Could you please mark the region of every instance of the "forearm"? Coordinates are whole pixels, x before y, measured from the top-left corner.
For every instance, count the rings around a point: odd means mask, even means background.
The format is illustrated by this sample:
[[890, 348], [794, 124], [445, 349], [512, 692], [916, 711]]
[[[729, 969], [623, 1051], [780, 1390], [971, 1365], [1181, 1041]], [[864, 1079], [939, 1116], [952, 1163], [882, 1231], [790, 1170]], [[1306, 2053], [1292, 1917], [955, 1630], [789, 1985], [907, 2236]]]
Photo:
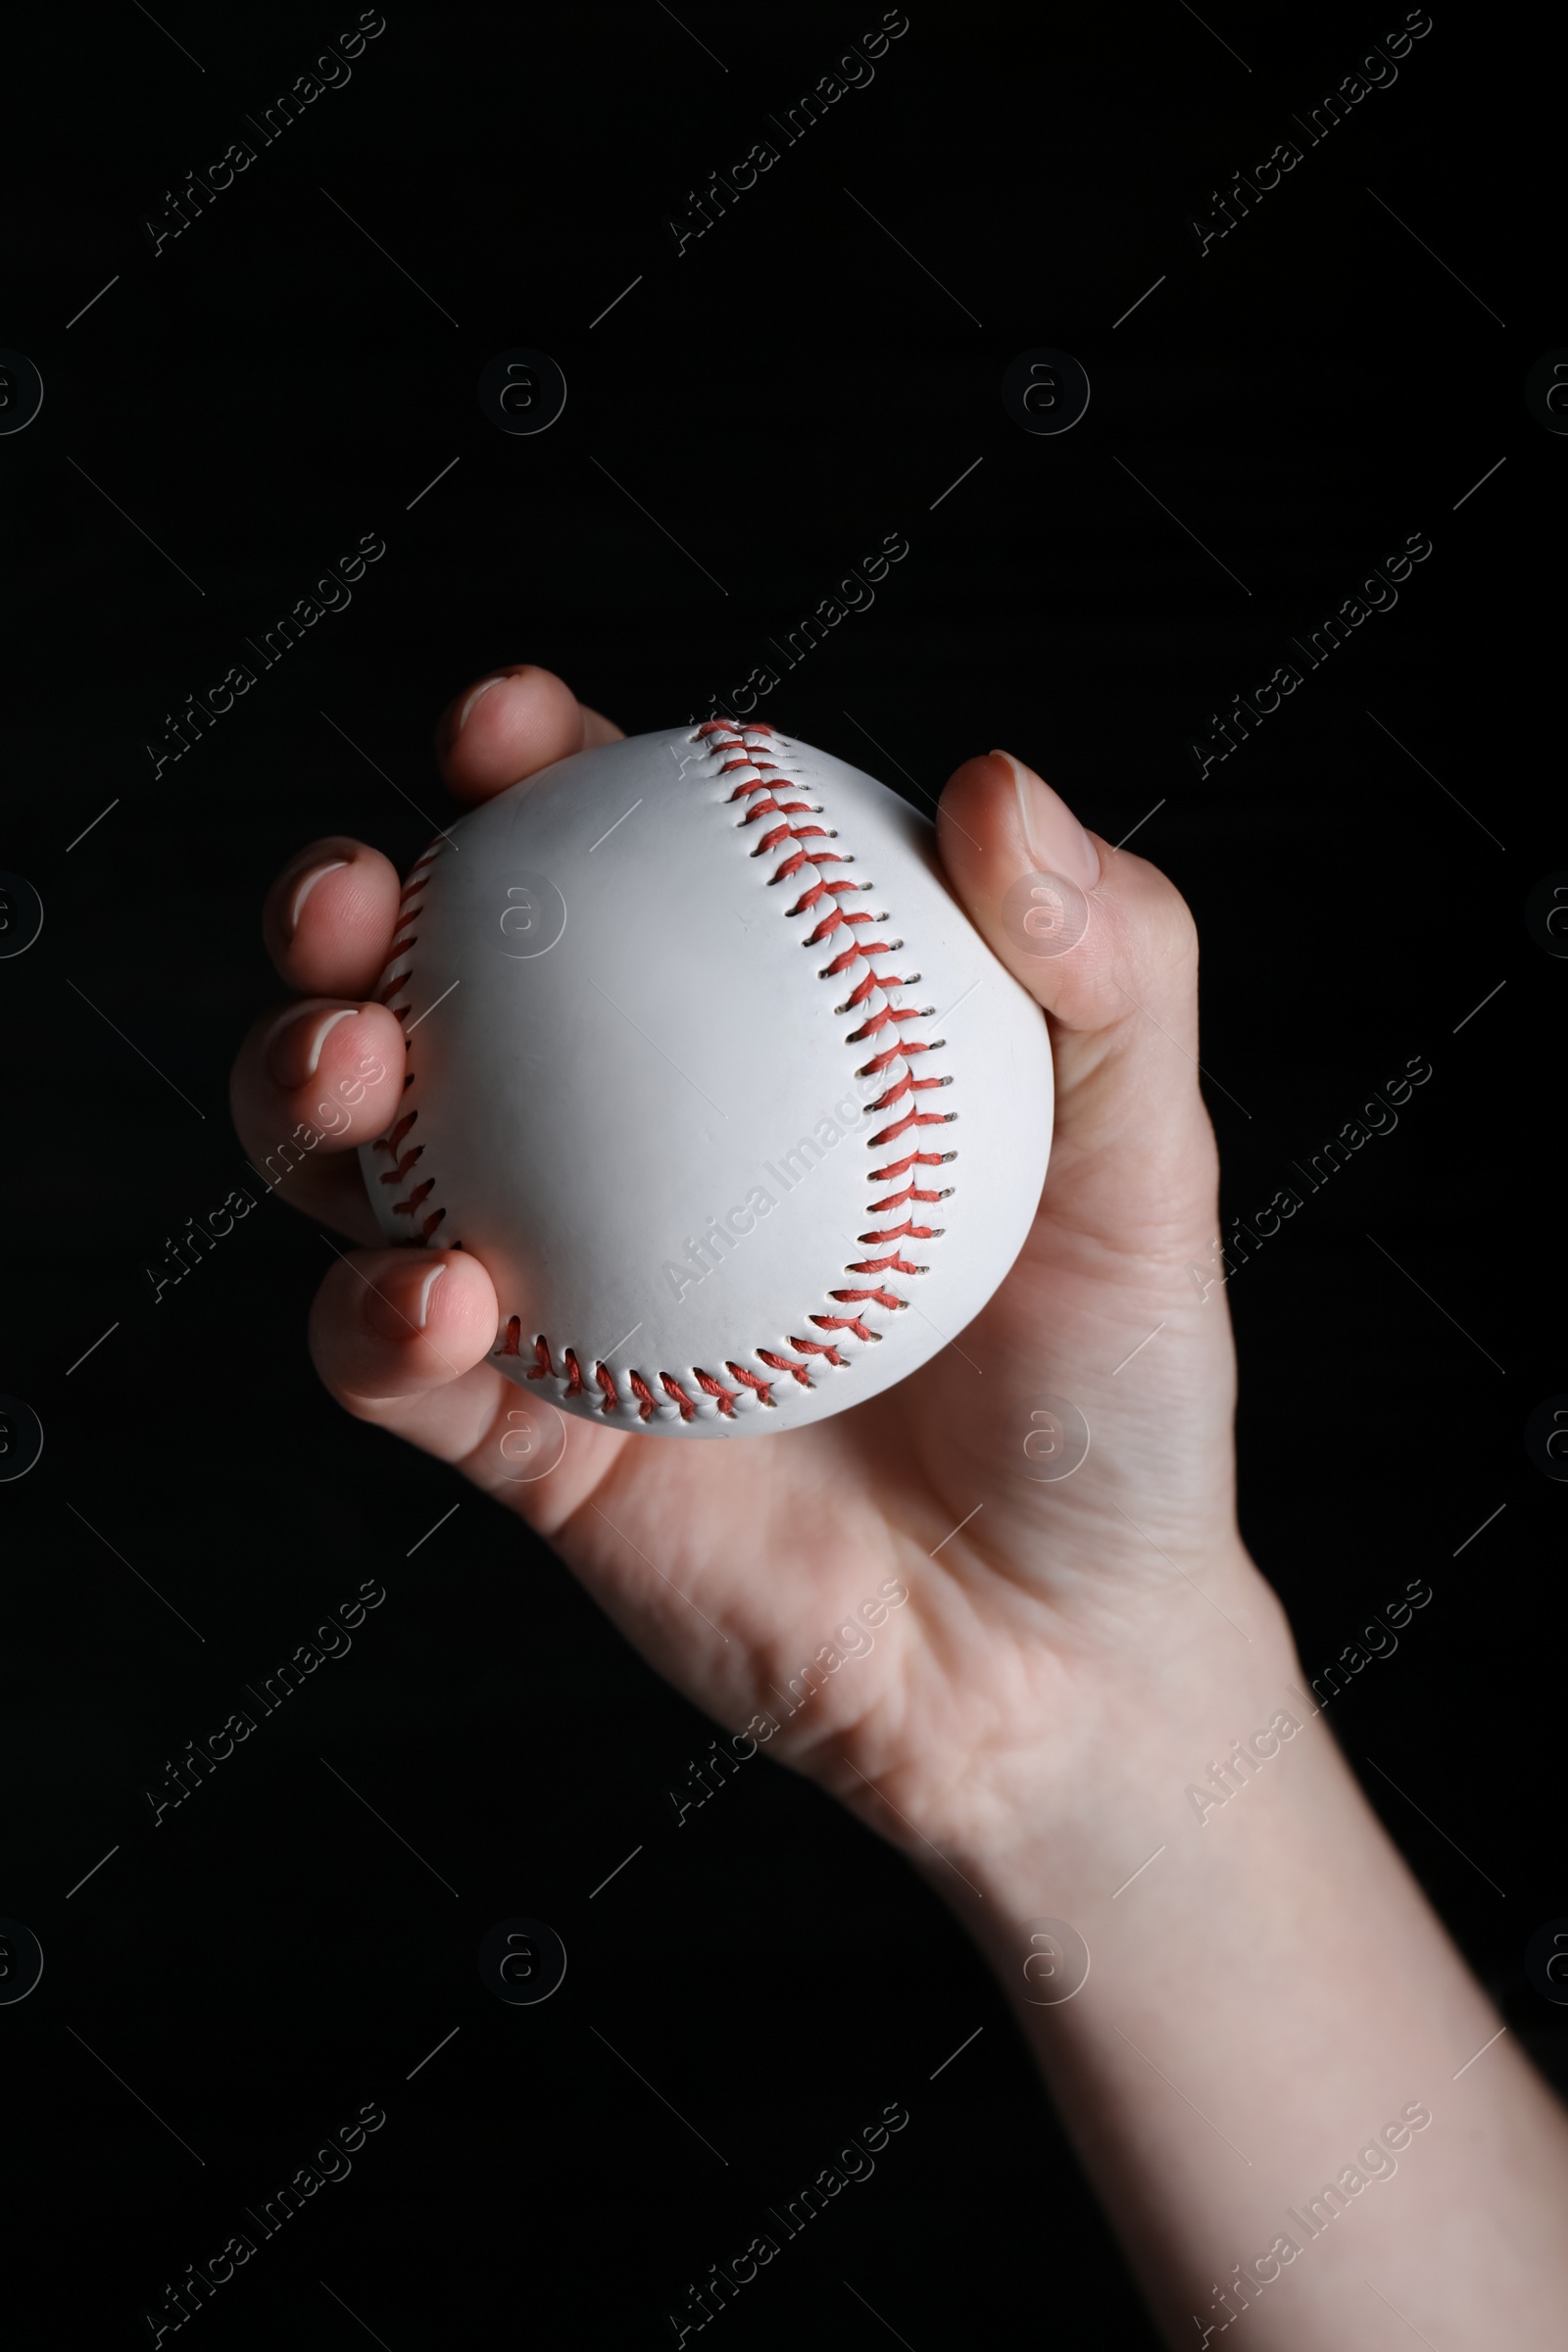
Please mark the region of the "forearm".
[[[956, 1898], [1007, 1986], [1075, 2142], [1169, 2340], [1195, 2346], [1238, 2324], [1257, 2352], [1392, 2344], [1407, 2337], [1389, 2306], [1437, 2349], [1505, 2342], [1518, 2352], [1559, 2344], [1568, 2296], [1568, 2123], [1495, 2016], [1358, 1790], [1282, 1636], [1254, 1639], [1235, 1673], [1214, 1675], [1207, 1652], [1184, 1709], [1151, 1706], [1149, 1732], [1126, 1736], [1075, 1797], [1070, 1821], [1056, 1799], [1008, 1852], [956, 1856], [984, 1898]], [[1040, 2005], [1077, 1981], [1070, 1950], [1030, 1942], [1042, 1920], [1067, 1921], [1089, 1946], [1090, 1974], [1070, 1998]], [[1217, 1803], [1209, 1767], [1230, 1756], [1234, 1794]], [[1270, 1723], [1249, 1769], [1233, 1760]]]

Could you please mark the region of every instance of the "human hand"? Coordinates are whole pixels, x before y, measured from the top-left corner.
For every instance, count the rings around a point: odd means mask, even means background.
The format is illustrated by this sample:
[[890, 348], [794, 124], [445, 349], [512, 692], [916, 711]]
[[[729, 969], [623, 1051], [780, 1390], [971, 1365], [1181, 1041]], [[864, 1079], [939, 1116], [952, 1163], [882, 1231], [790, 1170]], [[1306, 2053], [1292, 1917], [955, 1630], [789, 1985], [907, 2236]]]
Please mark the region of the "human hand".
[[[767, 1441], [672, 1446], [569, 1419], [560, 1466], [525, 1484], [501, 1450], [520, 1392], [490, 1362], [498, 1306], [485, 1267], [466, 1251], [382, 1248], [353, 1149], [389, 1127], [402, 1093], [403, 1033], [373, 991], [396, 935], [399, 876], [378, 851], [344, 839], [318, 841], [292, 861], [267, 898], [264, 930], [279, 973], [308, 1003], [263, 1015], [232, 1074], [235, 1124], [258, 1164], [303, 1120], [329, 1129], [284, 1182], [284, 1198], [361, 1245], [328, 1272], [313, 1311], [310, 1343], [322, 1379], [346, 1408], [445, 1459], [543, 1534], [645, 1656], [718, 1722], [814, 1777], [898, 1844], [995, 1858], [1145, 1749], [1161, 1715], [1259, 1665], [1289, 1661], [1282, 1615], [1235, 1532], [1231, 1432], [1235, 1366], [1222, 1289], [1195, 1284], [1188, 1267], [1212, 1268], [1217, 1154], [1197, 1081], [1197, 938], [1185, 904], [1157, 869], [1086, 834], [1054, 793], [1004, 753], [960, 766], [940, 803], [939, 845], [951, 885], [983, 935], [1049, 1015], [1058, 1087], [1054, 1142], [1041, 1209], [1017, 1264], [980, 1316], [912, 1378], [864, 1404]], [[543, 670], [525, 665], [458, 697], [437, 732], [442, 771], [457, 799], [473, 805], [618, 731]], [[1055, 873], [1089, 894], [1087, 933], [1056, 957], [1024, 956], [998, 911], [1009, 886], [1031, 870]], [[1092, 1432], [1088, 1458], [1067, 1478], [1039, 1479], [1045, 1397], [1076, 1404]]]

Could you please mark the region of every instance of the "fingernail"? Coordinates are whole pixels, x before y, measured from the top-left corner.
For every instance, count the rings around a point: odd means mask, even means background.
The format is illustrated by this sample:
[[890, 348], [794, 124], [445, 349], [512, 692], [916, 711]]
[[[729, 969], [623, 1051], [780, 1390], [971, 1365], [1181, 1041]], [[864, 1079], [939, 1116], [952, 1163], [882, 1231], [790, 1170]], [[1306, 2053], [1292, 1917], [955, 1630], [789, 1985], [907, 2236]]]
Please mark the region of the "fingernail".
[[349, 861], [345, 859], [335, 859], [311, 867], [300, 877], [289, 900], [285, 915], [285, 927], [288, 938], [292, 940], [298, 925], [303, 907], [312, 891], [326, 874], [344, 867]]
[[453, 732], [454, 741], [462, 734], [477, 702], [494, 687], [505, 681], [507, 673], [499, 673], [482, 681], [469, 692], [461, 709]]
[[448, 1269], [444, 1261], [429, 1265], [420, 1254], [408, 1267], [397, 1267], [364, 1295], [363, 1314], [366, 1327], [372, 1335], [389, 1342], [404, 1341], [425, 1329], [431, 1294]]
[[326, 1036], [338, 1023], [359, 1013], [359, 1004], [340, 1005], [318, 1000], [315, 1004], [292, 1007], [274, 1025], [265, 1042], [265, 1061], [269, 1074], [279, 1087], [291, 1091], [316, 1074]]
[[1057, 873], [1086, 891], [1093, 890], [1101, 879], [1101, 861], [1093, 841], [1063, 801], [1043, 779], [1008, 752], [997, 750], [990, 755], [1005, 760], [1013, 773], [1021, 826], [1030, 857], [1041, 870]]

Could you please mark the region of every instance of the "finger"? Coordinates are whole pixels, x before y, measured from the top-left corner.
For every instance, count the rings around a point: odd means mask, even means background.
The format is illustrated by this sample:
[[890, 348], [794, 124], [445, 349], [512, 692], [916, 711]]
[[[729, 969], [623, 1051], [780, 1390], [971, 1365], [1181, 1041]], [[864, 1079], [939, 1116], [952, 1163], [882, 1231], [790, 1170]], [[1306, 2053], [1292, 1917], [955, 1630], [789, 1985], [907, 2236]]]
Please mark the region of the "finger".
[[435, 737], [444, 780], [459, 799], [475, 804], [579, 751], [622, 738], [622, 729], [579, 703], [562, 679], [535, 664], [517, 664], [480, 679], [452, 701], [438, 725]]
[[494, 1288], [481, 1262], [462, 1250], [385, 1249], [345, 1254], [331, 1269], [313, 1302], [309, 1344], [318, 1374], [336, 1400], [357, 1418], [391, 1427], [443, 1459], [460, 1460], [480, 1445], [495, 1415], [502, 1376], [482, 1363], [495, 1339], [499, 1313]]
[[348, 837], [327, 837], [312, 843], [288, 862], [268, 893], [263, 911], [263, 936], [277, 970], [287, 984], [310, 994], [347, 998], [370, 995], [391, 949], [401, 887], [395, 867], [379, 852]]
[[972, 916], [1004, 962], [1065, 1030], [1101, 1031], [1127, 1018], [1130, 983], [1136, 996], [1155, 992], [1167, 1010], [1192, 1023], [1195, 1005], [1196, 931], [1184, 900], [1159, 869], [1090, 835], [1057, 794], [1013, 755], [998, 751], [960, 766], [943, 793], [938, 819], [944, 861]]
[[340, 1253], [312, 1305], [310, 1349], [323, 1384], [345, 1409], [458, 1468], [474, 1484], [551, 1534], [594, 1492], [614, 1454], [635, 1442], [629, 1434], [573, 1422], [568, 1446], [565, 1418], [549, 1399], [512, 1382], [487, 1358], [498, 1330], [499, 1310], [493, 1284], [479, 1259], [463, 1250], [386, 1249]]
[[1053, 1182], [1058, 1185], [1076, 1155], [1115, 1146], [1121, 1198], [1105, 1197], [1094, 1223], [1102, 1227], [1126, 1210], [1126, 1187], [1137, 1187], [1147, 1212], [1152, 1192], [1172, 1173], [1181, 1177], [1181, 1221], [1210, 1213], [1213, 1140], [1199, 1085], [1196, 925], [1178, 890], [1155, 866], [1085, 831], [1061, 798], [1009, 753], [969, 760], [950, 779], [938, 810], [943, 860], [966, 908], [998, 956], [1051, 1016], [1058, 1095]]
[[378, 1003], [314, 998], [265, 1014], [251, 1027], [229, 1080], [234, 1123], [254, 1167], [280, 1198], [362, 1241], [381, 1238], [353, 1150], [384, 1133], [395, 1117], [403, 1091], [404, 1038], [394, 1013]]

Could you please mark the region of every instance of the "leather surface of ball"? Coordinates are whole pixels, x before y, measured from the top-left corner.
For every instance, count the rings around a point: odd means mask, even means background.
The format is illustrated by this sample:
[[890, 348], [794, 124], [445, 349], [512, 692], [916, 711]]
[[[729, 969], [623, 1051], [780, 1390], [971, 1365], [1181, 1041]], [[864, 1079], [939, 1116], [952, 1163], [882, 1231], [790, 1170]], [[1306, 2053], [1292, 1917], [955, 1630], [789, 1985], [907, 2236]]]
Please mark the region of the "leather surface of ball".
[[687, 1439], [782, 1432], [858, 1403], [905, 1378], [960, 1336], [1012, 1266], [1039, 1204], [1052, 1134], [1053, 1069], [1045, 1015], [979, 936], [941, 873], [932, 823], [868, 775], [773, 728], [713, 721], [602, 746], [560, 762], [456, 821], [411, 871], [381, 996], [405, 1024], [409, 1077], [397, 1122], [360, 1154], [367, 1186], [387, 1240], [472, 1251], [494, 1279], [501, 1316], [491, 1361], [536, 1397], [616, 1429]]

